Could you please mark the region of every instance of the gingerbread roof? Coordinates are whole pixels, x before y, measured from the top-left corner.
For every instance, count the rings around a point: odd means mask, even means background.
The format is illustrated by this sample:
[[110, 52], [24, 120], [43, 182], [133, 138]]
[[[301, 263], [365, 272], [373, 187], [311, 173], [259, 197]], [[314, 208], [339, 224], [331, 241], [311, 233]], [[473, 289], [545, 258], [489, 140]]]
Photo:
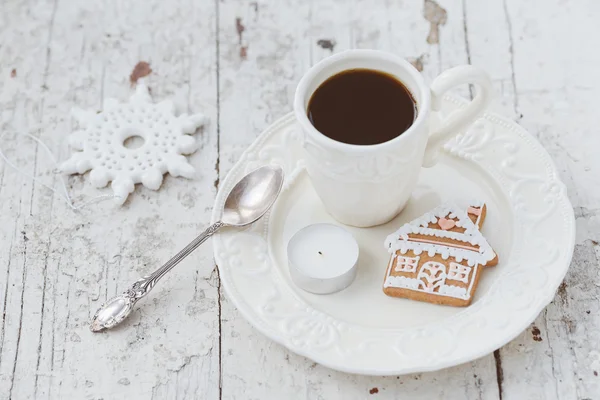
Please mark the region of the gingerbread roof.
[[[470, 267], [476, 264], [484, 265], [496, 257], [496, 253], [464, 210], [452, 204], [445, 204], [430, 211], [410, 222], [405, 224], [395, 232], [387, 237], [385, 245], [389, 252], [393, 254], [399, 251], [402, 255], [411, 250], [417, 255], [426, 252], [432, 257], [438, 253], [444, 260], [453, 257], [458, 262], [465, 260]], [[447, 223], [449, 219], [453, 220], [452, 225], [461, 229], [450, 230], [444, 229], [439, 225], [440, 218], [443, 223]], [[478, 202], [476, 207], [483, 207], [484, 203]]]

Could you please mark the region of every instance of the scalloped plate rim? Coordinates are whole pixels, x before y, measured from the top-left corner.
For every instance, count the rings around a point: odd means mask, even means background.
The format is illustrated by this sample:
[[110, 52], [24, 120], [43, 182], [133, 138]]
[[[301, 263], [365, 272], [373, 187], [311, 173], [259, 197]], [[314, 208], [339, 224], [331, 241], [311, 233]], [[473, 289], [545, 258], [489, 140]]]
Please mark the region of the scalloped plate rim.
[[[485, 356], [508, 343], [521, 334], [538, 316], [541, 312], [554, 298], [557, 290], [566, 275], [572, 259], [576, 239], [575, 220], [572, 205], [565, 191], [560, 198], [559, 209], [571, 231], [564, 236], [569, 239], [567, 255], [563, 262], [559, 259], [554, 263], [561, 263], [560, 275], [561, 279], [553, 283], [537, 308], [527, 311], [530, 317], [524, 318], [522, 323], [517, 327], [513, 327], [503, 338], [492, 343], [488, 343], [479, 350], [462, 356], [458, 356], [425, 366], [419, 366], [411, 368], [400, 367], [396, 370], [372, 368], [368, 369], [347, 368], [343, 365], [329, 362], [327, 357], [323, 357], [317, 352], [293, 345], [274, 329], [264, 324], [262, 320], [255, 317], [255, 312], [247, 302], [240, 298], [234, 284], [227, 279], [227, 273], [220, 272], [220, 279], [229, 299], [252, 326], [267, 337], [282, 345], [294, 353], [301, 355], [329, 368], [348, 373], [364, 375], [386, 376], [435, 371], [469, 362]], [[223, 180], [216, 197], [211, 220], [215, 222], [218, 218], [218, 205], [223, 202], [226, 194], [224, 189], [231, 185], [233, 177], [245, 163], [246, 155], [261, 147], [264, 142], [283, 127], [293, 124], [294, 118], [293, 113], [288, 113], [274, 122], [261, 133], [245, 151]], [[495, 113], [486, 112], [480, 118], [491, 119], [495, 118], [505, 123], [512, 130], [526, 141], [541, 158], [546, 167], [546, 178], [554, 176], [557, 182], [562, 183], [553, 160], [537, 139], [518, 124], [507, 118]], [[222, 247], [221, 234], [217, 233], [213, 239], [214, 255], [219, 270], [224, 263], [220, 252]], [[463, 108], [468, 101], [453, 96], [446, 96], [445, 100]]]

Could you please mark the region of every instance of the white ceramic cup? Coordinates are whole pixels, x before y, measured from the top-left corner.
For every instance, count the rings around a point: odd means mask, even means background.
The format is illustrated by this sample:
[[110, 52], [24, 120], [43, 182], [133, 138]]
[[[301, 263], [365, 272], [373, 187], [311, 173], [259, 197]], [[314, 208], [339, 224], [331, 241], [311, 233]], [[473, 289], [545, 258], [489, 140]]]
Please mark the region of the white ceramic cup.
[[[492, 85], [489, 76], [481, 69], [468, 65], [455, 67], [440, 74], [430, 86], [426, 85], [420, 73], [408, 62], [392, 54], [373, 50], [348, 50], [327, 58], [312, 67], [301, 80], [295, 93], [294, 110], [297, 119], [304, 133], [304, 147], [308, 173], [315, 188], [327, 210], [335, 219], [344, 224], [361, 227], [375, 226], [392, 220], [405, 206], [417, 181], [421, 166], [429, 167], [435, 164], [437, 151], [446, 141], [469, 126], [486, 108], [492, 96]], [[353, 145], [336, 141], [320, 133], [311, 123], [307, 115], [307, 107], [312, 94], [324, 81], [340, 72], [358, 68], [373, 69], [394, 76], [408, 88], [417, 104], [417, 116], [411, 127], [396, 138], [380, 144], [370, 145]], [[474, 99], [464, 108], [453, 113], [432, 128], [432, 111], [439, 111], [443, 95], [452, 88], [466, 84], [474, 84], [476, 88]]]

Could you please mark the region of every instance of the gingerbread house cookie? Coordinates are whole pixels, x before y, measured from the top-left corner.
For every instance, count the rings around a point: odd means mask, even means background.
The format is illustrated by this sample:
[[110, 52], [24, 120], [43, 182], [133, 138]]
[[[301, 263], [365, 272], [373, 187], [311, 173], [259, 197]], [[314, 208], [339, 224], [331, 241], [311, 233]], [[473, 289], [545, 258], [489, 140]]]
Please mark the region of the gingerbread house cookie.
[[466, 306], [470, 304], [476, 290], [482, 269], [498, 264], [498, 256], [481, 233], [480, 229], [485, 219], [487, 210], [484, 203], [475, 203], [464, 210], [452, 205], [443, 205], [404, 225], [394, 233], [387, 237], [385, 245], [391, 255], [386, 272], [383, 288], [384, 293], [390, 296], [406, 298], [433, 303], [456, 306]]

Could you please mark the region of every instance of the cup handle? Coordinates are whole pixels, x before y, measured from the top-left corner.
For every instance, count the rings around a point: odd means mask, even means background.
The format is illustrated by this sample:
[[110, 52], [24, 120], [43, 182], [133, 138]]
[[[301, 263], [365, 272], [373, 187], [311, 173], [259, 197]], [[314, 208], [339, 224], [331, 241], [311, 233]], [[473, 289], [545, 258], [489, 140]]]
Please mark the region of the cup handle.
[[472, 100], [465, 108], [457, 110], [441, 122], [441, 126], [430, 133], [424, 157], [423, 166], [428, 167], [435, 165], [438, 152], [440, 147], [449, 139], [472, 124], [483, 112], [489, 104], [493, 93], [491, 80], [488, 74], [481, 69], [477, 67], [469, 65], [455, 67], [443, 72], [431, 83], [432, 111], [439, 111], [442, 106], [443, 95], [449, 90], [459, 85], [468, 84], [474, 84], [476, 89], [475, 97]]

